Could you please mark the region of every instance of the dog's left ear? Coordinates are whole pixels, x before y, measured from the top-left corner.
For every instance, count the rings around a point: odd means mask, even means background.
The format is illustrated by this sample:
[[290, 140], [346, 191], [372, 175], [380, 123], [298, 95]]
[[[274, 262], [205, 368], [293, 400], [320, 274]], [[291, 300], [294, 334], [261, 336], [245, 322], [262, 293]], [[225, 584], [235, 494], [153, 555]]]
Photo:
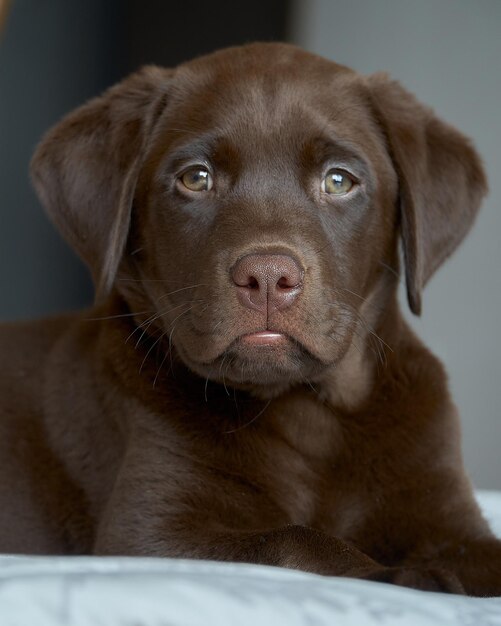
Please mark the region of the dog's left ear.
[[389, 80], [385, 74], [376, 74], [366, 78], [375, 114], [386, 136], [389, 151], [398, 176], [401, 229], [409, 306], [414, 314], [419, 315], [421, 311], [421, 291], [430, 277], [462, 241], [471, 226], [478, 211], [481, 200], [487, 190], [487, 183], [480, 159], [469, 140], [455, 129], [437, 118], [431, 110], [420, 103], [397, 82]]
[[136, 183], [156, 122], [164, 108], [172, 71], [152, 66], [144, 68], [68, 115], [43, 138], [34, 155], [31, 165], [32, 180], [48, 214], [70, 244], [91, 269], [98, 299], [110, 291], [126, 244]]

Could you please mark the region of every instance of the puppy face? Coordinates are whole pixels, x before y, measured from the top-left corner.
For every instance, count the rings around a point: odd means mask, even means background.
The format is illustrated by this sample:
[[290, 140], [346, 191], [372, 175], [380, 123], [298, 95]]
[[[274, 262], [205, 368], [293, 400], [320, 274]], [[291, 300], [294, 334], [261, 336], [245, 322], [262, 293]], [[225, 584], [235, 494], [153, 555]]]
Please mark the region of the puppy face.
[[33, 160], [33, 179], [50, 215], [92, 270], [100, 295], [119, 293], [162, 351], [174, 350], [188, 367], [205, 378], [272, 393], [297, 383], [319, 381], [329, 372], [364, 366], [368, 343], [395, 294], [399, 235], [402, 241], [410, 307], [419, 314], [421, 288], [443, 260], [456, 248], [472, 223], [486, 186], [480, 162], [466, 138], [437, 118], [396, 83], [383, 76], [362, 77], [348, 69], [284, 44], [259, 44], [222, 51], [170, 70], [148, 67], [70, 115], [44, 138]]
[[201, 375], [246, 385], [293, 383], [313, 379], [342, 360], [360, 327], [360, 308], [383, 278], [394, 280], [385, 267], [395, 265], [397, 180], [381, 132], [376, 126], [356, 75], [330, 63], [320, 79], [310, 76], [309, 67], [276, 59], [259, 63], [251, 56], [213, 63], [208, 74], [204, 63], [191, 65], [177, 73], [171, 88], [171, 101], [157, 127], [155, 142], [140, 174], [133, 219], [138, 266], [151, 301], [157, 304], [163, 329], [186, 364]]

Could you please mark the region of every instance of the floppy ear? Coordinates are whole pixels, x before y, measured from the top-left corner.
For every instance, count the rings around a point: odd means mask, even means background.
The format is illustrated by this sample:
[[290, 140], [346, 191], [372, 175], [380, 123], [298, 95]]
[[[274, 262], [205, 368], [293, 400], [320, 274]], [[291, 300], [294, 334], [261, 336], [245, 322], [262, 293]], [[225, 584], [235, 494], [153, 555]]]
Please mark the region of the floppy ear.
[[383, 74], [376, 74], [367, 78], [375, 113], [385, 133], [390, 153], [399, 181], [399, 194], [401, 229], [409, 306], [414, 314], [419, 315], [421, 311], [421, 291], [430, 277], [462, 241], [472, 224], [479, 208], [481, 200], [487, 190], [487, 183], [480, 159], [469, 140], [455, 129], [437, 118], [431, 110], [418, 102], [413, 95]]
[[144, 68], [70, 114], [48, 132], [39, 145], [31, 162], [31, 173], [35, 188], [50, 217], [70, 244], [91, 269], [98, 298], [106, 294], [112, 286], [126, 243], [136, 183], [155, 124], [164, 107], [171, 71], [151, 66]]

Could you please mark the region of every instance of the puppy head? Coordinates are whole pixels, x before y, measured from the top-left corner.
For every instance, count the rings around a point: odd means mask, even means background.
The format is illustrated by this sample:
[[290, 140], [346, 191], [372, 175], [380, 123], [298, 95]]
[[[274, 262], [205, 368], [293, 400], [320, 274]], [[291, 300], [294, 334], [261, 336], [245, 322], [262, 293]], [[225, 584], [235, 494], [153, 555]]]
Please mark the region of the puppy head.
[[33, 159], [33, 180], [52, 219], [91, 268], [100, 297], [111, 291], [124, 297], [132, 311], [151, 311], [147, 332], [165, 351], [172, 347], [188, 367], [204, 377], [275, 393], [295, 383], [320, 380], [328, 372], [355, 361], [353, 347], [362, 355], [384, 309], [395, 296], [399, 232], [402, 240], [410, 308], [419, 314], [421, 290], [426, 281], [463, 238], [472, 223], [486, 184], [478, 157], [465, 137], [439, 120], [397, 84], [381, 76], [364, 78], [345, 68], [287, 45], [259, 44], [226, 50], [192, 61], [172, 71], [148, 67], [70, 115], [43, 140]]

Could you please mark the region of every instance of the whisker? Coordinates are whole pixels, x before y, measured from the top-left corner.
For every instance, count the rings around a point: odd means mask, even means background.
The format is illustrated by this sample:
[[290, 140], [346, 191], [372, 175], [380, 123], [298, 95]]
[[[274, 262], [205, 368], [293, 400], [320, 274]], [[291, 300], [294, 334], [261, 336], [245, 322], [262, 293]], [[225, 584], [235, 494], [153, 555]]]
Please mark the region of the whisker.
[[392, 274], [399, 280], [400, 280], [401, 276], [399, 272], [397, 270], [386, 263], [382, 261], [379, 261], [378, 263]]
[[229, 370], [232, 366], [236, 359], [236, 357], [233, 357], [228, 363], [223, 374], [223, 384], [227, 393], [228, 397], [230, 395], [229, 391], [227, 389], [225, 381], [225, 377]]
[[150, 313], [152, 313], [151, 309], [150, 311], [133, 312], [124, 314], [120, 314], [102, 317], [90, 318], [83, 318], [83, 321], [101, 321], [115, 319], [128, 317], [132, 317], [138, 315], [142, 315]]
[[247, 427], [255, 421], [264, 413], [271, 403], [272, 400], [269, 400], [260, 412], [248, 422], [237, 428], [227, 431], [223, 431], [223, 434], [232, 434], [241, 430]]
[[205, 399], [206, 404], [208, 401], [208, 391], [209, 375], [207, 375], [205, 383], [204, 393]]
[[143, 327], [143, 331], [136, 344], [135, 348], [138, 347], [143, 337], [153, 323], [160, 318], [177, 309], [188, 304], [190, 304], [194, 301], [186, 301], [174, 307], [159, 312], [157, 311], [151, 316], [146, 320], [137, 326], [127, 338], [125, 342], [126, 342], [139, 330]]
[[311, 382], [312, 381], [308, 381], [310, 380], [306, 381], [307, 384], [313, 392], [317, 395], [318, 395], [318, 391], [317, 390]]
[[148, 357], [152, 350], [158, 343], [166, 334], [166, 332], [165, 332], [160, 335], [150, 347], [147, 352], [140, 366], [139, 370], [139, 374], [141, 374], [144, 365]]
[[[166, 351], [162, 360], [159, 367], [158, 367], [153, 383], [153, 388], [154, 386], [155, 388], [158, 377], [167, 357], [170, 353], [170, 349]], [[166, 333], [163, 333], [164, 337]]]
[[340, 289], [349, 293], [360, 299], [364, 302], [366, 302], [367, 299], [359, 294], [345, 287], [340, 287], [335, 289]]
[[[337, 291], [342, 290], [347, 292], [358, 298], [363, 302], [369, 305], [369, 307], [376, 310], [377, 311], [383, 311], [384, 307], [377, 306], [375, 303], [371, 303], [368, 299], [353, 291], [345, 287], [338, 287], [333, 289]], [[345, 302], [346, 306], [353, 306], [346, 303]], [[343, 304], [344, 303], [342, 301], [341, 304]]]
[[[363, 324], [365, 329], [391, 351], [393, 352], [393, 349], [370, 327], [362, 314], [354, 307], [348, 303], [344, 302], [337, 302], [335, 303], [328, 303], [332, 306], [338, 306], [345, 307], [349, 308], [352, 312]], [[358, 295], [357, 293], [353, 295]]]
[[143, 322], [137, 326], [132, 331], [125, 340], [124, 344], [125, 343], [127, 343], [135, 333], [151, 320], [157, 315], [157, 311], [154, 312], [154, 313]]
[[184, 133], [195, 136], [199, 136], [201, 134], [197, 131], [192, 131], [194, 130], [187, 127], [183, 128], [167, 128], [166, 131], [169, 132], [177, 132]]
[[238, 418], [240, 418], [240, 412], [237, 399], [237, 392], [235, 388], [233, 390], [233, 398]]
[[224, 372], [222, 372], [222, 368], [226, 359], [228, 355], [226, 354], [225, 354], [221, 362], [219, 370], [219, 374], [223, 381], [223, 385], [227, 395], [229, 396], [230, 395], [226, 385], [225, 379]]
[[202, 286], [205, 286], [205, 284], [201, 283], [197, 284], [183, 287], [175, 290], [168, 293], [164, 294], [157, 299], [157, 302], [167, 297], [185, 290], [192, 289]]
[[172, 339], [176, 326], [176, 321], [184, 315], [186, 314], [193, 309], [196, 305], [192, 305], [188, 310], [184, 311], [174, 319], [171, 323], [172, 327], [173, 326], [171, 331], [169, 335], [169, 350], [168, 350], [170, 357], [170, 364], [171, 370], [173, 370], [172, 349]]
[[[159, 367], [157, 370], [153, 383], [153, 387], [154, 387], [158, 378], [160, 371], [163, 366], [168, 355], [171, 357], [171, 369], [173, 368], [172, 355], [172, 337], [176, 326], [175, 322], [190, 311], [195, 305], [192, 306], [192, 307], [178, 315], [171, 323], [173, 326], [170, 332], [169, 337], [169, 347], [165, 354]], [[151, 351], [155, 344], [161, 339], [166, 336], [167, 332], [168, 331], [164, 331], [161, 335], [150, 348], [147, 353], [145, 357], [141, 366], [140, 371], [148, 355]]]
[[[184, 284], [185, 281], [180, 280], [164, 279], [153, 279], [143, 278], [139, 279], [127, 278], [117, 278], [117, 281], [124, 282], [144, 283], [147, 282], [159, 282], [169, 284]], [[209, 285], [204, 285], [207, 286]]]
[[371, 334], [372, 335], [382, 344], [392, 352], [394, 352], [394, 351], [391, 346], [382, 339], [376, 332], [371, 329], [368, 329]]
[[[367, 347], [372, 349], [376, 355], [378, 360], [384, 368], [387, 366], [387, 356], [384, 348], [386, 347], [392, 352], [394, 351], [369, 325], [362, 314], [352, 305], [348, 303], [339, 301], [335, 303], [330, 303], [331, 306], [339, 307], [348, 311], [361, 323], [365, 330], [370, 335], [369, 339], [371, 340]], [[360, 335], [356, 333], [361, 339]], [[352, 292], [357, 296], [359, 295]]]
[[214, 332], [221, 323], [223, 323], [224, 319], [222, 318], [213, 328], [211, 332], [214, 333]]
[[143, 327], [143, 330], [136, 343], [135, 348], [136, 349], [137, 349], [141, 342], [144, 336], [147, 332], [152, 324], [161, 317], [161, 314], [158, 314], [151, 317], [146, 323], [139, 326], [137, 327], [139, 328]]

